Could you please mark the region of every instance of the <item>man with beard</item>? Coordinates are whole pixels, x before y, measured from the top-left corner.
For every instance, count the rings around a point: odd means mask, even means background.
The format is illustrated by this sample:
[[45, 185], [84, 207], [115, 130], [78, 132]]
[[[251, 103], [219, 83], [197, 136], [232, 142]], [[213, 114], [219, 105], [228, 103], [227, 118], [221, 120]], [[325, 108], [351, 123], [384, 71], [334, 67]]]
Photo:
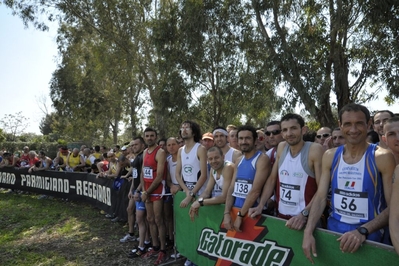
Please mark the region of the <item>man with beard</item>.
[[311, 206], [313, 197], [316, 192], [321, 173], [321, 160], [324, 150], [320, 144], [303, 141], [303, 135], [306, 131], [304, 120], [300, 115], [294, 114], [287, 114], [281, 120], [281, 126], [283, 137], [286, 141], [280, 143], [277, 149], [277, 156], [271, 174], [268, 179], [263, 188], [260, 204], [255, 208], [250, 209], [251, 218], [261, 214], [263, 206], [276, 189], [277, 216], [287, 220], [286, 226], [292, 229], [299, 230], [305, 225]]
[[[192, 121], [186, 121], [181, 124], [180, 135], [184, 141], [184, 146], [179, 149], [177, 158], [176, 173], [176, 178], [181, 188], [186, 195], [185, 199], [180, 202], [180, 207], [185, 208], [193, 200], [195, 199], [197, 195], [201, 195], [206, 186], [207, 176], [207, 167], [206, 148], [199, 143], [201, 139], [201, 133], [200, 126], [196, 123]], [[187, 260], [184, 265], [191, 265], [191, 261]]]
[[213, 131], [213, 137], [215, 146], [219, 147], [222, 151], [224, 155], [224, 159], [233, 163], [236, 163], [237, 158], [241, 156], [240, 152], [234, 148], [230, 147], [230, 145], [228, 142], [228, 132], [222, 127], [216, 127]]
[[163, 195], [165, 190], [166, 170], [166, 152], [156, 143], [157, 137], [157, 132], [151, 128], [146, 128], [144, 131], [144, 138], [148, 147], [143, 153], [143, 163], [141, 179], [141, 185], [143, 188], [141, 199], [145, 204], [150, 232], [152, 240], [153, 248], [143, 255], [142, 258], [148, 258], [157, 255], [159, 256], [154, 264], [158, 265], [162, 263], [166, 260], [166, 230], [163, 217]]
[[382, 140], [382, 136], [384, 135], [384, 125], [389, 118], [394, 117], [394, 115], [391, 111], [387, 110], [380, 110], [382, 111], [378, 111], [374, 114], [373, 121], [374, 122], [373, 125], [374, 131], [378, 133], [379, 138], [379, 142], [378, 145], [383, 148], [388, 149], [388, 147], [386, 143]]
[[[238, 128], [237, 132], [238, 138], [238, 142], [240, 149], [243, 154], [237, 161], [237, 168], [227, 193], [224, 214], [224, 225], [227, 230], [235, 230], [241, 232], [241, 225], [250, 208], [257, 204], [257, 200], [260, 195], [263, 186], [270, 171], [270, 162], [268, 157], [261, 152], [256, 150], [255, 145], [257, 137], [256, 128], [246, 125]], [[240, 209], [234, 222], [234, 224], [230, 212], [233, 206]]]
[[199, 142], [201, 138], [200, 126], [196, 123], [191, 121], [186, 121], [182, 123], [180, 134], [185, 144], [178, 152], [176, 170], [176, 178], [181, 188], [186, 194], [186, 198], [180, 203], [180, 207], [186, 207], [195, 197], [203, 192], [205, 183], [207, 179], [207, 166], [206, 149]]
[[268, 138], [268, 142], [271, 148], [266, 152], [266, 155], [270, 158], [271, 166], [272, 168], [276, 158], [276, 153], [278, 144], [283, 141], [283, 136], [282, 138], [281, 132], [280, 121], [271, 121], [266, 125], [266, 129], [265, 134]]

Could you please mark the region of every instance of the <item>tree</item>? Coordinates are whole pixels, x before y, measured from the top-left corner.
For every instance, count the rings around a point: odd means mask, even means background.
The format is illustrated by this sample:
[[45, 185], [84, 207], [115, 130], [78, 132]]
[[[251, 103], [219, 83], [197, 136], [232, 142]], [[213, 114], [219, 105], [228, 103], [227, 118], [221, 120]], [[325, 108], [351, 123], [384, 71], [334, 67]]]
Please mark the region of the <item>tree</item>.
[[[395, 50], [394, 41], [390, 36], [390, 31], [385, 27], [381, 29], [374, 23], [367, 20], [361, 1], [320, 0], [288, 1], [275, 0], [271, 1], [261, 1], [253, 0], [252, 3], [259, 29], [265, 41], [264, 47], [270, 55], [269, 67], [281, 81], [286, 89], [287, 103], [291, 105], [302, 101], [306, 110], [323, 125], [334, 125], [330, 96], [331, 92], [335, 93], [338, 110], [350, 102], [366, 102], [375, 97], [384, 85], [380, 83], [393, 79], [397, 81], [397, 71], [386, 71], [386, 62], [397, 70], [397, 64], [390, 57], [390, 50]], [[365, 84], [375, 85], [377, 89], [373, 92], [365, 91]]]
[[[170, 3], [162, 9], [154, 29], [155, 42], [160, 53], [160, 61], [170, 64], [175, 64], [175, 68], [180, 70], [180, 77], [186, 77], [190, 94], [190, 107], [186, 113], [186, 117], [194, 117], [209, 129], [219, 125], [226, 125], [234, 121], [239, 122], [242, 117], [246, 116], [251, 121], [264, 126], [276, 106], [277, 98], [274, 92], [273, 80], [262, 67], [259, 55], [255, 53], [258, 40], [251, 21], [251, 16], [240, 1], [179, 1], [175, 3]], [[270, 105], [265, 104], [265, 98]]]
[[6, 114], [0, 122], [4, 131], [10, 135], [10, 141], [15, 141], [17, 135], [21, 135], [24, 131], [29, 125], [29, 118], [27, 118], [23, 116], [21, 111], [14, 114]]

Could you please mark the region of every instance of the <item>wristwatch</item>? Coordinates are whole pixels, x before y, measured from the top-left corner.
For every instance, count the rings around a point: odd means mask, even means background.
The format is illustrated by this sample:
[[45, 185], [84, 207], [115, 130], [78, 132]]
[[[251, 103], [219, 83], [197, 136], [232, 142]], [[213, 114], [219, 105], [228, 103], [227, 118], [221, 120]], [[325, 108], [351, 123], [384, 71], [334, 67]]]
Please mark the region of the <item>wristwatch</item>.
[[242, 218], [246, 215], [242, 215], [241, 211], [238, 211], [237, 215], [238, 217], [242, 217]]
[[199, 198], [198, 201], [200, 205], [200, 206], [204, 206], [204, 198]]
[[368, 229], [364, 227], [358, 227], [357, 230], [359, 233], [363, 235], [367, 238], [367, 237], [369, 234]]
[[308, 217], [309, 215], [309, 211], [307, 209], [303, 209], [301, 212], [301, 213], [304, 217]]
[[191, 191], [189, 194], [191, 197], [195, 198], [196, 195], [194, 195], [196, 194]]

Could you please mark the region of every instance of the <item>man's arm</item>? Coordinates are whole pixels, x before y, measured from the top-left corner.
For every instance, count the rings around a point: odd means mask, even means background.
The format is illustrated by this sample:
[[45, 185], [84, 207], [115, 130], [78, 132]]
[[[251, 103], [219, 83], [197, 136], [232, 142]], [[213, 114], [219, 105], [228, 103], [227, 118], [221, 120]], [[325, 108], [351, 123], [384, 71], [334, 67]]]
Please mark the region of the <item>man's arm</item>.
[[213, 177], [213, 173], [210, 173], [209, 179], [205, 189], [202, 193], [198, 198], [202, 198], [206, 199], [211, 198], [213, 189], [214, 189], [215, 183], [215, 181]]
[[196, 184], [192, 190], [192, 191], [195, 195], [202, 187], [206, 181], [208, 176], [207, 170], [208, 172], [207, 165], [207, 157], [206, 150], [204, 146], [200, 145], [198, 148], [197, 153], [198, 158], [200, 162], [200, 168], [201, 174]]
[[177, 159], [177, 163], [175, 172], [175, 176], [177, 181], [182, 189], [186, 194], [187, 195], [189, 194], [189, 190], [188, 189], [184, 183], [182, 176], [182, 168], [181, 153], [183, 148], [181, 148], [178, 150]]
[[237, 164], [239, 162], [238, 159], [239, 158], [241, 157], [242, 153], [238, 150], [233, 148], [233, 156], [232, 158], [233, 162], [231, 163]]
[[225, 204], [224, 217], [223, 223], [225, 227], [227, 230], [231, 230], [233, 229], [233, 225], [230, 213], [231, 209], [233, 206], [235, 198], [232, 194], [233, 194], [236, 178], [237, 173], [237, 169], [235, 166], [233, 176], [228, 189], [227, 192]]
[[330, 173], [332, 162], [336, 148], [331, 150], [327, 150], [323, 156], [322, 161], [322, 171], [318, 186], [317, 191], [313, 198], [313, 202], [312, 207], [309, 214], [306, 227], [305, 227], [302, 247], [306, 257], [313, 263], [313, 260], [311, 254], [315, 257], [317, 256], [315, 239], [314, 239], [313, 235], [316, 225], [320, 218], [324, 210], [326, 205], [328, 192], [330, 185]]
[[[270, 162], [269, 157], [264, 154], [261, 154], [258, 159], [256, 166], [256, 171], [253, 184], [251, 189], [248, 194], [240, 211], [243, 216], [247, 214], [249, 209], [253, 206], [255, 202], [259, 197], [261, 195], [262, 189], [269, 175], [270, 169]], [[241, 231], [240, 227], [242, 223], [243, 217], [237, 216], [237, 217], [234, 223], [234, 227], [236, 231]]]
[[389, 207], [390, 214], [389, 215], [389, 226], [391, 239], [397, 253], [399, 254], [399, 209], [398, 205], [399, 199], [399, 165], [397, 165], [394, 174], [392, 178], [392, 188], [391, 203]]
[[262, 191], [259, 204], [257, 207], [251, 208], [249, 209], [248, 214], [249, 217], [254, 218], [262, 213], [263, 208], [268, 200], [269, 200], [274, 193], [275, 190], [278, 177], [278, 162], [282, 152], [287, 142], [283, 142], [278, 145], [278, 146], [276, 154], [276, 158], [272, 168], [271, 172], [264, 185]]

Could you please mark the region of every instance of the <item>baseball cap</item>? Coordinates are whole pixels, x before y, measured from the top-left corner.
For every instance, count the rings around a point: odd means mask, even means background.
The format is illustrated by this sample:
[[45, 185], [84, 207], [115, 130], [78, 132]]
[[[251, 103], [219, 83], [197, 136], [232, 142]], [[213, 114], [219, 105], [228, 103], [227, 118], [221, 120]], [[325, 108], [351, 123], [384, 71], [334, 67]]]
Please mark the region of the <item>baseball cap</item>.
[[204, 134], [203, 133], [202, 139], [208, 139], [213, 140], [213, 134], [209, 132], [208, 132]]

